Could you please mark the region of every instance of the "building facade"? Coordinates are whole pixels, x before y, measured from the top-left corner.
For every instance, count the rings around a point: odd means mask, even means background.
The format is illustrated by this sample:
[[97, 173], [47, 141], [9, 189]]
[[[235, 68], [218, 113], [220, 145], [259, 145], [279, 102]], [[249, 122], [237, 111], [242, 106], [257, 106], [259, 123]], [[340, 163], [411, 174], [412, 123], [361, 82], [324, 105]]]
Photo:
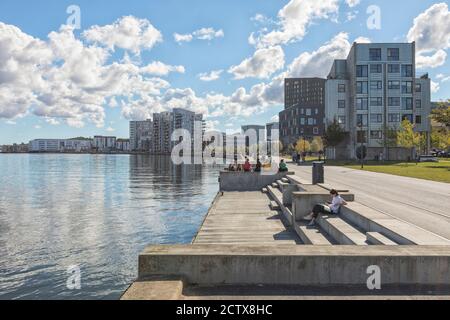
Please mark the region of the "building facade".
[[127, 152], [131, 151], [131, 147], [130, 140], [128, 139], [117, 139], [116, 142], [116, 151], [123, 152]]
[[430, 80], [427, 75], [420, 77], [416, 77], [415, 59], [415, 43], [380, 43], [362, 44], [354, 43], [346, 60], [335, 60], [327, 79], [325, 93], [325, 121], [327, 125], [336, 120], [348, 134], [347, 138], [339, 148], [339, 156], [334, 149], [328, 156], [332, 158], [356, 158], [358, 147], [364, 145], [367, 149], [367, 159], [373, 159], [381, 155], [385, 158], [400, 159], [407, 157], [408, 151], [390, 147], [387, 132], [391, 130], [398, 130], [402, 121], [406, 119], [415, 125], [415, 129], [426, 136], [429, 141], [430, 125], [429, 117], [431, 105], [430, 88]]
[[153, 130], [151, 148], [150, 147], [152, 154], [170, 155], [174, 146], [175, 146], [177, 142], [172, 140], [172, 136], [175, 130], [186, 130], [191, 136], [191, 142], [194, 147], [194, 131], [196, 123], [199, 125], [200, 135], [199, 140], [200, 146], [202, 146], [202, 142], [205, 125], [202, 114], [194, 114], [196, 113], [183, 109], [175, 108], [170, 112], [155, 113], [153, 116]]
[[325, 93], [325, 89], [326, 79], [318, 78], [290, 78], [285, 80], [285, 109], [279, 115], [280, 140], [284, 146], [296, 143], [301, 137], [311, 140], [317, 136], [322, 136], [324, 132]]
[[153, 124], [152, 120], [146, 120], [144, 121], [130, 121], [130, 140], [129, 138], [130, 145], [130, 151], [150, 152], [153, 133]]
[[110, 136], [95, 136], [93, 140], [93, 148], [99, 152], [108, 152], [115, 151], [116, 147], [116, 137]]

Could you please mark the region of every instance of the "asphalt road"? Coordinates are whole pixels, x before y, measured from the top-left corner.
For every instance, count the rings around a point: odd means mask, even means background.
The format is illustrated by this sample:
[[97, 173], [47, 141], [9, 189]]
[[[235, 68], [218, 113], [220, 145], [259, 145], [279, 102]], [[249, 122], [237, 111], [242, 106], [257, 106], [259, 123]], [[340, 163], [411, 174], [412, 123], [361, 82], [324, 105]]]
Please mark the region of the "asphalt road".
[[[330, 166], [325, 168], [325, 182], [330, 184], [347, 188], [356, 195], [356, 201], [377, 210], [418, 226], [424, 229], [431, 231], [450, 240], [450, 184], [378, 173], [369, 172], [345, 168], [346, 167], [334, 167]], [[311, 167], [298, 167], [291, 164], [289, 166], [290, 171], [295, 171], [298, 176], [307, 179], [311, 180]]]

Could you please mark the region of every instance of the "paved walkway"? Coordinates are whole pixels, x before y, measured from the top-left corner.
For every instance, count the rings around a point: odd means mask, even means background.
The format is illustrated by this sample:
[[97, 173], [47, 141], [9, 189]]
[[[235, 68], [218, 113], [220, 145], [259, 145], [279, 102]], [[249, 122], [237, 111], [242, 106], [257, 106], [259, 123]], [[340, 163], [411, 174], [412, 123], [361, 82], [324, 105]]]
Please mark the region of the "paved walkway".
[[292, 244], [300, 243], [300, 241], [295, 233], [287, 230], [281, 220], [278, 211], [274, 211], [269, 208], [270, 202], [269, 197], [261, 192], [227, 192], [217, 198], [203, 224], [193, 244], [231, 244], [250, 245], [255, 244], [259, 245]]
[[[370, 207], [378, 210], [402, 220], [412, 223], [418, 226], [447, 238], [450, 239], [450, 184], [378, 173], [350, 169], [343, 167], [336, 167], [330, 166], [325, 168], [325, 182], [332, 185], [349, 188], [356, 197], [356, 201]], [[298, 176], [311, 182], [311, 167], [300, 167], [289, 164], [290, 171], [295, 171]]]

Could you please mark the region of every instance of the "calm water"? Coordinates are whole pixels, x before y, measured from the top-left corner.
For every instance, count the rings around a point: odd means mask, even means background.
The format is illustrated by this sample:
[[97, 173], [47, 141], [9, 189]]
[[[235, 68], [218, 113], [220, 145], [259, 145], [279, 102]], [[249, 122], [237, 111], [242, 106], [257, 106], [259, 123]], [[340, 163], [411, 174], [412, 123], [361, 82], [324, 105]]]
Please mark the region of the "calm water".
[[[137, 257], [147, 244], [157, 244], [190, 243], [200, 225], [218, 189], [218, 167], [192, 166], [173, 166], [167, 157], [99, 155], [0, 155], [0, 299], [117, 299], [137, 275]], [[78, 265], [81, 271], [81, 290], [67, 290], [68, 267]]]

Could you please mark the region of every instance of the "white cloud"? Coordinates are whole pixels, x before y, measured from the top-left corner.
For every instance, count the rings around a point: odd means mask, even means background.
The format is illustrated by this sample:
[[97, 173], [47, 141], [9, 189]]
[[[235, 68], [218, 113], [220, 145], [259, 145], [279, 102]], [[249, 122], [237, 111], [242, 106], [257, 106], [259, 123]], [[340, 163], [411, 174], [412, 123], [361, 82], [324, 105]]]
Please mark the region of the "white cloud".
[[279, 115], [276, 115], [271, 118], [271, 122], [279, 122]]
[[214, 39], [216, 38], [220, 38], [224, 37], [224, 32], [222, 29], [218, 30], [217, 31], [212, 28], [202, 28], [198, 30], [197, 30], [192, 33], [188, 34], [182, 34], [174, 33], [174, 37], [175, 41], [179, 43], [184, 42], [190, 42], [195, 39], [201, 40], [205, 40], [209, 41]]
[[345, 0], [347, 4], [349, 7], [353, 7], [357, 6], [360, 2], [360, 0]]
[[355, 42], [360, 43], [370, 43], [372, 42], [369, 38], [365, 37], [361, 37], [363, 36], [357, 38], [353, 41]]
[[355, 19], [356, 19], [357, 16], [359, 12], [357, 11], [351, 11], [347, 12], [346, 22], [347, 21], [351, 21]]
[[279, 46], [274, 47], [258, 49], [253, 56], [244, 60], [237, 66], [233, 66], [229, 69], [229, 73], [232, 73], [236, 79], [242, 79], [250, 77], [262, 78], [266, 78], [270, 77], [273, 73], [283, 68], [285, 63], [284, 56], [285, 58], [283, 49]]
[[100, 26], [96, 25], [83, 32], [83, 36], [89, 41], [97, 43], [106, 46], [111, 50], [118, 48], [129, 50], [136, 54], [139, 54], [141, 50], [151, 49], [157, 43], [162, 41], [162, 33], [154, 27], [147, 19], [139, 19], [132, 16], [126, 16], [117, 20], [111, 25]]
[[109, 132], [113, 132], [116, 130], [114, 128], [110, 127], [106, 128], [106, 131]]
[[198, 78], [202, 81], [208, 82], [218, 80], [223, 72], [223, 70], [214, 70], [208, 73], [200, 73], [198, 76]]
[[337, 15], [339, 7], [339, 0], [323, 0], [319, 1], [315, 0], [290, 0], [288, 4], [279, 11], [278, 16], [280, 28], [267, 32], [263, 31], [258, 35], [252, 34], [249, 39], [250, 44], [255, 44], [258, 48], [265, 47], [269, 47], [281, 44], [286, 44], [293, 41], [299, 41], [304, 37], [307, 31], [307, 27], [316, 20], [323, 19], [333, 18]]
[[450, 46], [450, 14], [448, 6], [446, 3], [439, 3], [433, 5], [415, 18], [414, 23], [407, 35], [408, 41], [416, 41], [417, 55], [417, 60], [418, 68], [434, 68], [442, 65], [446, 62], [447, 53], [445, 52]]
[[159, 76], [165, 76], [169, 74], [170, 72], [185, 73], [185, 69], [184, 66], [173, 66], [165, 64], [159, 61], [155, 61], [140, 69], [142, 73], [147, 74], [151, 74]]
[[432, 81], [431, 82], [431, 93], [437, 93], [440, 89], [440, 84], [436, 82]]

